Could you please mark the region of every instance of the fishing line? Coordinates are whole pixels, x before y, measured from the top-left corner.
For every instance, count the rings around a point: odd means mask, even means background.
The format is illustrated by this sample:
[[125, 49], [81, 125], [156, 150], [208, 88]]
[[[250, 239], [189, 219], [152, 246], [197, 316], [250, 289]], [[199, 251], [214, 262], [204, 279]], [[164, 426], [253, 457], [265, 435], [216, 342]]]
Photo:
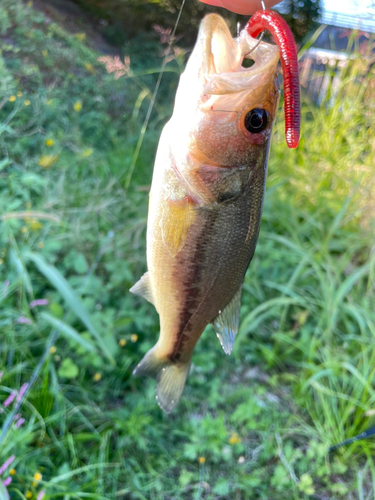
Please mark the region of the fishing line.
[[167, 65], [168, 59], [174, 39], [175, 35], [180, 19], [184, 5], [186, 0], [183, 0], [179, 11], [175, 25], [172, 32], [165, 56], [162, 65], [161, 69], [149, 106], [138, 140], [132, 159], [129, 169], [127, 177], [125, 183], [125, 189], [128, 189], [132, 177], [136, 162], [138, 158], [148, 124], [154, 105], [159, 88], [166, 65]]

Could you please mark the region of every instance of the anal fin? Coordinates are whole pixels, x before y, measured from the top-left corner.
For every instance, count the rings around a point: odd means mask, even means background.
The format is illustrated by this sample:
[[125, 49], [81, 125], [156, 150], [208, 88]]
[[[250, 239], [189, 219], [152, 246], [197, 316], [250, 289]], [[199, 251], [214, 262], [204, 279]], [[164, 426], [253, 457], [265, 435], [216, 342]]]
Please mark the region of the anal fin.
[[241, 285], [227, 306], [219, 314], [212, 323], [216, 333], [219, 339], [225, 353], [230, 354], [232, 350], [236, 335], [238, 331], [240, 315], [241, 299], [242, 285]]
[[138, 295], [144, 298], [148, 301], [154, 304], [154, 300], [152, 294], [150, 283], [149, 273], [147, 272], [140, 278], [141, 279], [132, 286], [129, 291], [134, 294]]

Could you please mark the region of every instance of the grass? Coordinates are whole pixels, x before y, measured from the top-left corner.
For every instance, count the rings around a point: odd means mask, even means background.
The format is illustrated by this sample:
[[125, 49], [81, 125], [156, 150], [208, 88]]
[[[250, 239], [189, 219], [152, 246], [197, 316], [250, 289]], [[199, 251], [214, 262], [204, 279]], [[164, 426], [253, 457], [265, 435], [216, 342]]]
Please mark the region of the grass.
[[[14, 454], [14, 461], [2, 475], [2, 480], [13, 478], [9, 486], [0, 486], [0, 498], [43, 498], [138, 499], [370, 499], [375, 497], [374, 439], [361, 440], [329, 454], [329, 447], [374, 425], [374, 338], [375, 334], [373, 224], [374, 109], [371, 98], [374, 76], [359, 59], [352, 62], [343, 77], [339, 98], [318, 108], [305, 99], [303, 107], [303, 138], [296, 152], [285, 147], [281, 115], [275, 130], [260, 241], [244, 283], [240, 330], [232, 357], [225, 356], [211, 328], [207, 329], [194, 352], [193, 367], [181, 404], [170, 417], [162, 413], [154, 399], [154, 381], [131, 378], [131, 370], [158, 337], [158, 317], [153, 307], [127, 292], [145, 270], [145, 237], [148, 191], [158, 136], [172, 105], [181, 59], [169, 62], [130, 185], [126, 190], [129, 167], [158, 74], [135, 52], [130, 55], [130, 71], [117, 80], [105, 71], [88, 39], [68, 33], [19, 0], [4, 0], [0, 7], [0, 34], [2, 38], [0, 120], [0, 344], [0, 402], [35, 377], [13, 423], [0, 443], [0, 465]], [[0, 418], [5, 428], [14, 406], [3, 406]]]

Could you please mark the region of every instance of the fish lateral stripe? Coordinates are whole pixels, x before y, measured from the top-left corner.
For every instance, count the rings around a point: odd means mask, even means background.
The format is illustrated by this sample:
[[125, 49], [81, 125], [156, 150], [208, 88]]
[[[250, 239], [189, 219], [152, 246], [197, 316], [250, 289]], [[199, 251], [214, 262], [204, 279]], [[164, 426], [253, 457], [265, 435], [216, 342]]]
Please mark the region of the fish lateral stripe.
[[[175, 277], [176, 281], [180, 283], [180, 288], [182, 296], [181, 305], [178, 317], [177, 330], [174, 338], [174, 342], [169, 359], [173, 361], [181, 359], [184, 348], [191, 338], [191, 333], [189, 328], [189, 324], [197, 309], [202, 301], [201, 291], [198, 285], [203, 271], [202, 266], [203, 255], [206, 249], [204, 239], [200, 238], [196, 243], [188, 270], [182, 278], [179, 272], [180, 266], [176, 265]], [[201, 234], [209, 233], [212, 226], [215, 222], [214, 216], [207, 220], [201, 230]], [[203, 332], [204, 326], [199, 334]]]

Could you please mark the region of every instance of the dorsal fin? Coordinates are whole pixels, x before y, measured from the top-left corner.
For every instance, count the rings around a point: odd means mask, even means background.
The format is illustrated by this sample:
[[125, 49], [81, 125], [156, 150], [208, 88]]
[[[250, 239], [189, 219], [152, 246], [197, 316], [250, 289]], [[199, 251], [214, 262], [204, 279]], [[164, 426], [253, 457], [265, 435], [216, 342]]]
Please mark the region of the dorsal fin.
[[138, 295], [144, 298], [148, 301], [154, 304], [154, 301], [151, 290], [149, 274], [147, 271], [140, 279], [139, 281], [135, 283], [131, 289], [129, 291], [134, 294]]
[[240, 315], [241, 299], [242, 285], [241, 285], [225, 309], [219, 313], [212, 323], [216, 333], [226, 354], [230, 354], [232, 350], [235, 338], [238, 331]]

